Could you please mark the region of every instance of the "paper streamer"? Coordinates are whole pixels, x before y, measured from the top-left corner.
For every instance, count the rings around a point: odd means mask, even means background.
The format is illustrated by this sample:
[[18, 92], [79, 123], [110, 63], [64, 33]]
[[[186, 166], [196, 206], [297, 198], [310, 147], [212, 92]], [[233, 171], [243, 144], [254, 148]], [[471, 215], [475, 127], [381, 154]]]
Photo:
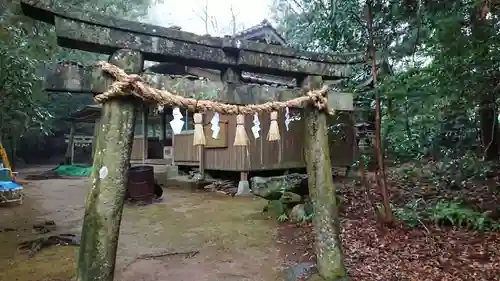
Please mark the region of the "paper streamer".
[[181, 119], [183, 119], [183, 116], [178, 107], [174, 107], [172, 115], [173, 115], [173, 120], [171, 121], [170, 122], [171, 127], [174, 134], [175, 135], [179, 134], [182, 130], [184, 126], [185, 122]]
[[284, 120], [285, 126], [287, 131], [289, 131], [289, 125], [291, 122], [290, 116], [290, 112], [288, 107], [286, 107], [285, 110], [285, 122]]
[[220, 123], [220, 118], [219, 113], [215, 112], [212, 119], [211, 118], [211, 122], [212, 138], [214, 139], [218, 139], [219, 134], [220, 130], [219, 121]]
[[254, 126], [251, 129], [252, 132], [255, 139], [258, 139], [260, 136], [259, 131], [260, 133], [260, 122], [258, 117], [258, 113], [255, 113], [253, 122]]

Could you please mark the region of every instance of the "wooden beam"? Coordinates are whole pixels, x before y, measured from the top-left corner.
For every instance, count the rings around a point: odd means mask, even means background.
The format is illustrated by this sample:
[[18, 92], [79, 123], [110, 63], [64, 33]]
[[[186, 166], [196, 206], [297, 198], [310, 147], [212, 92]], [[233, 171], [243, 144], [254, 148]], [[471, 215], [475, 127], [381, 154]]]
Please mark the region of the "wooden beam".
[[[65, 47], [100, 53], [109, 54], [121, 48], [128, 48], [142, 51], [146, 60], [155, 61], [173, 61], [189, 66], [214, 68], [222, 70], [230, 66], [235, 66], [241, 70], [245, 71], [297, 77], [307, 75], [320, 75], [326, 78], [343, 78], [348, 76], [350, 71], [350, 65], [367, 61], [364, 53], [329, 54], [301, 51], [288, 47], [261, 43], [253, 41], [205, 36], [201, 36], [191, 33], [174, 29], [113, 18], [105, 15], [88, 13], [74, 8], [66, 9], [55, 4], [54, 0], [21, 0], [22, 8], [25, 15], [50, 23], [55, 24], [59, 45]], [[235, 55], [239, 56], [236, 61], [232, 61], [229, 57]]]
[[[186, 77], [173, 77], [150, 73], [143, 73], [142, 78], [156, 88], [166, 90], [181, 96], [190, 97], [197, 96], [198, 93], [203, 93], [203, 98], [215, 100], [235, 104], [258, 104], [273, 101], [285, 101], [303, 95], [303, 90], [296, 88], [277, 87], [265, 85], [249, 84], [236, 85], [230, 96], [221, 81], [210, 81], [199, 79], [194, 80]], [[90, 93], [98, 94], [106, 91], [113, 81], [111, 77], [105, 73], [98, 67], [83, 67], [78, 65], [68, 64], [59, 64], [57, 68], [46, 77], [44, 88], [48, 91], [57, 92]], [[353, 111], [353, 94], [341, 92], [331, 91], [328, 96], [329, 103], [329, 107], [336, 110]]]
[[[165, 145], [166, 147], [166, 138], [167, 140], [166, 130], [167, 122], [166, 111], [165, 109], [160, 112], [161, 136], [162, 144], [162, 149]], [[163, 154], [163, 151], [162, 152]]]
[[145, 161], [148, 157], [148, 130], [149, 124], [148, 126], [149, 120], [148, 121], [149, 113], [149, 107], [145, 104], [143, 104], [141, 110], [142, 117], [141, 122], [142, 129], [143, 133], [142, 138], [142, 163], [144, 166], [145, 162]]

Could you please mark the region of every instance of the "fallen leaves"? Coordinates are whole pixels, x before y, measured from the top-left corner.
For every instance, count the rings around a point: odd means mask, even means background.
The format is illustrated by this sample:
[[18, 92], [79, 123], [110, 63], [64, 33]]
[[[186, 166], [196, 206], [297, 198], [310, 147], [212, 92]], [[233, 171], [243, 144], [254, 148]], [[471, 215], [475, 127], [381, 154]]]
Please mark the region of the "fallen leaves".
[[[382, 227], [373, 219], [373, 213], [367, 205], [362, 188], [358, 187], [348, 186], [340, 190], [341, 195], [347, 199], [346, 208], [341, 217], [341, 235], [346, 264], [353, 281], [491, 281], [500, 280], [500, 233], [487, 232], [483, 233], [459, 229], [439, 229], [432, 225], [426, 225], [428, 231], [422, 228], [409, 228], [401, 223], [390, 229]], [[314, 259], [314, 239], [311, 225], [298, 226], [289, 223], [279, 225], [278, 232], [280, 242], [280, 252], [282, 256], [284, 265], [290, 265]]]

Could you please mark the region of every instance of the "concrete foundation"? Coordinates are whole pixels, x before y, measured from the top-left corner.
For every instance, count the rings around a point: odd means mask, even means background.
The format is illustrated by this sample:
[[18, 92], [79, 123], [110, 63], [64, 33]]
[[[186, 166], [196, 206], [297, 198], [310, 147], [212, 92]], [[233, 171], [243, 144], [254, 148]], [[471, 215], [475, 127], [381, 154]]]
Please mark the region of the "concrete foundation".
[[247, 195], [251, 194], [250, 185], [248, 180], [240, 180], [238, 184], [238, 189], [236, 195], [236, 196], [240, 196]]

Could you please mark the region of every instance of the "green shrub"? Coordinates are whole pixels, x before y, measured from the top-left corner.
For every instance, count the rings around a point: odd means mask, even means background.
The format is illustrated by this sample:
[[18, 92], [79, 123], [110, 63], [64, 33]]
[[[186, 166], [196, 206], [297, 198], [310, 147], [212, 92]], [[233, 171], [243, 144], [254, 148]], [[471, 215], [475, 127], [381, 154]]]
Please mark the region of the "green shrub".
[[450, 226], [460, 228], [472, 229], [477, 231], [500, 230], [500, 224], [483, 214], [461, 205], [459, 202], [442, 200], [435, 202], [431, 202], [427, 204], [422, 200], [416, 200], [406, 204], [406, 205], [401, 208], [394, 208], [395, 216], [400, 220], [405, 222], [411, 227], [416, 227], [427, 222], [433, 222], [437, 227]]
[[394, 171], [394, 175], [400, 181], [407, 184], [421, 184], [425, 185], [430, 184], [440, 188], [462, 188], [471, 182], [485, 180], [492, 176], [497, 169], [498, 163], [492, 162], [484, 162], [479, 156], [472, 153], [466, 153], [460, 157], [445, 157], [438, 161], [433, 162], [405, 164]]

